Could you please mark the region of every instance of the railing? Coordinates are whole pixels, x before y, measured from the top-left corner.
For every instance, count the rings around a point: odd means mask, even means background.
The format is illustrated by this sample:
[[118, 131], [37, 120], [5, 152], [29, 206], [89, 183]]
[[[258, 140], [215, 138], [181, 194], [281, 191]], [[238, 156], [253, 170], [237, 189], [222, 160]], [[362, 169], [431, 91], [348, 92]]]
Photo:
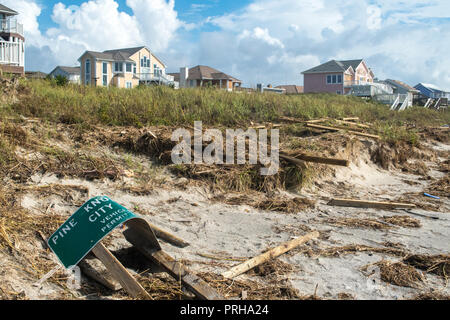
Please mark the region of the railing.
[[151, 73], [139, 73], [141, 74], [136, 74], [142, 82], [143, 81], [152, 81], [166, 83], [173, 83], [174, 81], [174, 76], [167, 75], [162, 73], [155, 73], [157, 74]]
[[399, 99], [399, 103], [403, 103], [407, 98], [408, 100], [408, 95], [406, 94], [383, 94], [379, 95], [375, 95], [374, 98], [374, 99], [381, 103], [386, 104], [392, 105], [397, 99], [398, 98]]
[[23, 28], [23, 24], [18, 23], [16, 19], [0, 19], [0, 32], [9, 33], [15, 33], [19, 34], [23, 36], [24, 35]]
[[357, 80], [355, 81], [344, 81], [344, 86], [346, 87], [350, 87], [354, 85], [371, 85], [375, 82], [370, 82]]
[[0, 64], [8, 64], [12, 65], [23, 66], [24, 64], [24, 55], [21, 47], [24, 45], [22, 44], [12, 42], [0, 41]]

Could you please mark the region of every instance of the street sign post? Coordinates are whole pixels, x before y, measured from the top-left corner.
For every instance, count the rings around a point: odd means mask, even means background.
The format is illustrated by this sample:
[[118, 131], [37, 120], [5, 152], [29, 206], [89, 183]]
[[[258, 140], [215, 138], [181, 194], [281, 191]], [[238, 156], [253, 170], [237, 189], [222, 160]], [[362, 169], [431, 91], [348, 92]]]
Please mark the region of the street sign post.
[[124, 207], [105, 196], [99, 196], [89, 200], [72, 215], [48, 240], [48, 245], [58, 258], [65, 268], [69, 269], [75, 266], [105, 237], [118, 226], [128, 221], [139, 217]]

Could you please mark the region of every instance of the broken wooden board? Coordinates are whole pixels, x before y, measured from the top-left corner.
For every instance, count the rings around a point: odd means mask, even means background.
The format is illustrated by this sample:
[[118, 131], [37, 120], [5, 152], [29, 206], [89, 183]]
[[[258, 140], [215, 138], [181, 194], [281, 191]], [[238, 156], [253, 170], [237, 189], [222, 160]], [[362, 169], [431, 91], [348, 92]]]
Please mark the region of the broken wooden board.
[[150, 299], [151, 297], [139, 283], [126, 269], [108, 249], [100, 242], [91, 250], [95, 255], [104, 265], [112, 275], [116, 279], [117, 279], [123, 288], [134, 298], [141, 298]]
[[161, 267], [168, 273], [183, 284], [188, 289], [196, 295], [198, 299], [211, 300], [223, 300], [224, 298], [216, 290], [211, 287], [203, 280], [198, 277], [180, 263], [159, 248], [155, 248], [145, 235], [145, 230], [140, 225], [136, 225], [122, 232], [126, 239], [147, 258]]
[[358, 121], [359, 119], [359, 117], [346, 117], [348, 118], [343, 118], [340, 120], [345, 121]]
[[346, 124], [352, 126], [356, 126], [361, 128], [365, 128], [367, 129], [372, 128], [368, 125], [362, 124], [349, 121], [340, 120], [336, 120], [336, 122], [343, 124]]
[[84, 258], [78, 265], [83, 273], [92, 280], [96, 281], [112, 291], [119, 291], [122, 287], [119, 282], [115, 279], [105, 266], [97, 259], [88, 259]]
[[302, 169], [306, 169], [307, 167], [304, 161], [291, 157], [281, 154], [279, 154], [279, 157], [298, 166], [302, 168]]
[[275, 258], [315, 238], [319, 237], [319, 231], [315, 231], [313, 232], [290, 241], [286, 242], [281, 245], [247, 261], [234, 267], [227, 271], [221, 274], [223, 277], [231, 279], [252, 269], [257, 266], [262, 264], [267, 261]]
[[345, 199], [337, 198], [331, 200], [327, 205], [340, 206], [348, 207], [369, 208], [389, 209], [400, 208], [414, 208], [417, 206], [413, 204], [399, 203], [389, 202], [371, 201], [359, 200]]
[[165, 231], [158, 227], [150, 223], [148, 223], [151, 228], [153, 231], [156, 237], [174, 245], [181, 248], [184, 248], [190, 245], [190, 244], [183, 240], [178, 237], [175, 236], [166, 231]]
[[324, 130], [335, 131], [345, 130], [349, 133], [355, 134], [355, 135], [373, 138], [378, 139], [380, 139], [380, 136], [376, 135], [369, 134], [352, 130], [350, 130], [350, 128], [337, 127], [333, 127], [320, 125], [310, 124], [306, 124], [307, 127]]
[[329, 120], [329, 118], [323, 118], [319, 119], [315, 119], [304, 121], [307, 123], [311, 124], [324, 122]]
[[280, 157], [284, 159], [289, 161], [294, 162], [295, 159], [301, 160], [307, 162], [319, 163], [324, 164], [343, 166], [348, 167], [350, 162], [349, 161], [344, 159], [330, 158], [314, 156], [303, 154], [296, 154], [295, 157], [291, 157], [280, 153]]

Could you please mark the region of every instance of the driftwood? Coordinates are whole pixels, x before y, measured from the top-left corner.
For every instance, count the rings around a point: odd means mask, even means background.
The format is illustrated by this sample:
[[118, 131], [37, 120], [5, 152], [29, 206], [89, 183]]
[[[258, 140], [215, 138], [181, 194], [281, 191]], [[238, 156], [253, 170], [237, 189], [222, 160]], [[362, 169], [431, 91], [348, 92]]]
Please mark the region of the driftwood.
[[150, 223], [148, 223], [149, 225], [152, 229], [156, 237], [161, 239], [176, 246], [183, 248], [189, 246], [190, 244], [179, 238], [173, 235]]
[[414, 208], [417, 207], [413, 204], [399, 203], [389, 202], [369, 201], [359, 200], [343, 199], [337, 198], [332, 200], [327, 204], [329, 205], [349, 207], [368, 208], [392, 209], [395, 208]]
[[315, 238], [319, 237], [319, 232], [315, 231], [306, 235], [284, 243], [281, 245], [262, 254], [234, 267], [227, 271], [221, 274], [224, 278], [233, 278], [250, 270], [257, 266], [262, 264], [267, 261], [275, 258]]

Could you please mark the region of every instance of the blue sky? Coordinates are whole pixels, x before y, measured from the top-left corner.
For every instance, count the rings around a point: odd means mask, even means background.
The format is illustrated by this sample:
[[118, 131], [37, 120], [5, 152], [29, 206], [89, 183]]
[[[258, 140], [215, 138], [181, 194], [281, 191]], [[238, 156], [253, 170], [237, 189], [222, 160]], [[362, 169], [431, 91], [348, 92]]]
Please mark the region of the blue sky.
[[188, 0], [0, 0], [4, 4], [20, 12], [18, 19], [24, 23], [27, 49], [26, 58], [26, 69], [49, 72], [57, 65], [76, 66], [78, 57], [86, 50], [100, 51], [115, 48], [146, 45], [168, 65], [168, 72], [178, 71], [182, 66], [209, 65], [240, 79], [248, 86], [254, 86], [258, 83], [271, 84], [303, 84], [301, 72], [314, 66], [332, 59], [365, 59], [378, 78], [398, 79], [414, 85], [420, 82], [431, 83], [450, 89], [450, 0], [348, 0], [344, 1], [326, 0]]
[[[178, 16], [184, 21], [189, 23], [198, 21], [206, 18], [210, 16], [217, 16], [232, 12], [242, 8], [249, 4], [252, 1], [248, 0], [235, 1], [231, 0], [222, 1], [218, 0], [200, 0], [196, 1], [182, 0], [177, 0], [175, 3], [175, 9], [178, 13]], [[40, 25], [43, 31], [45, 31], [50, 27], [57, 27], [57, 24], [53, 22], [51, 18], [53, 7], [57, 3], [61, 2], [67, 5], [76, 5], [78, 6], [87, 1], [83, 0], [70, 1], [66, 0], [47, 0], [38, 2], [42, 7], [42, 12], [38, 19]], [[129, 14], [133, 13], [131, 9], [126, 4], [126, 0], [118, 0], [116, 1], [119, 5], [119, 10], [123, 11]]]

